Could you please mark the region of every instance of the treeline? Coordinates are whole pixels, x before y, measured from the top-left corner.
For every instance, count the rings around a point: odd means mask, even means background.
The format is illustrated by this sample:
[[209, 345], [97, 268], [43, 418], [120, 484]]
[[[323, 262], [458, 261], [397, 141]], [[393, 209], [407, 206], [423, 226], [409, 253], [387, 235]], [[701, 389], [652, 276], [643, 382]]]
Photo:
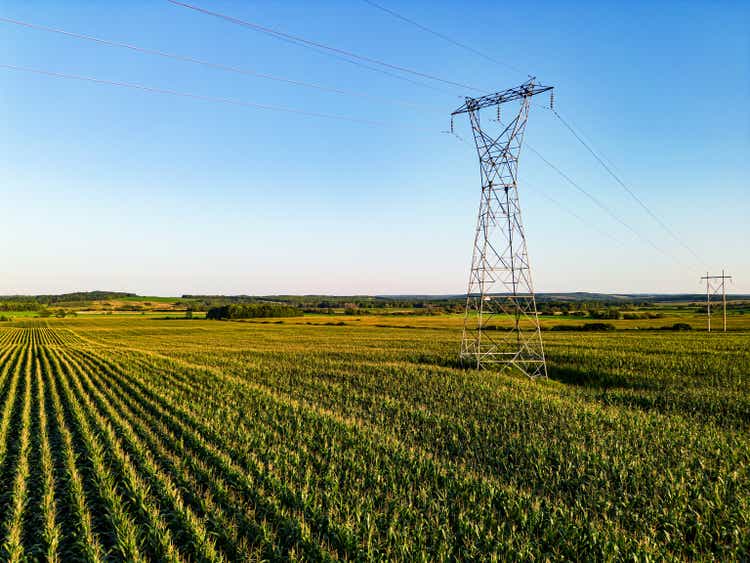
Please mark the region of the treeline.
[[[465, 295], [434, 296], [424, 295], [374, 296], [278, 295], [252, 296], [248, 295], [204, 295], [186, 294], [181, 296], [195, 311], [231, 304], [273, 304], [286, 305], [313, 312], [325, 312], [330, 309], [358, 309], [364, 314], [366, 310], [411, 309], [442, 309], [447, 312], [459, 312], [464, 307], [466, 300]], [[536, 298], [539, 309], [543, 314], [569, 314], [594, 318], [602, 312], [617, 309], [623, 313], [643, 308], [656, 307], [662, 296], [613, 296], [602, 294], [572, 293], [570, 294], [537, 294]], [[664, 301], [676, 300], [674, 296], [665, 296]], [[495, 297], [503, 297], [500, 293]], [[741, 306], [748, 306], [744, 302]]]
[[628, 304], [621, 304], [617, 307], [600, 303], [543, 302], [538, 304], [538, 310], [539, 314], [548, 316], [559, 315], [577, 317], [586, 317], [599, 320], [611, 320], [624, 319], [628, 320], [641, 319], [655, 319], [664, 317], [663, 313], [656, 311], [640, 310], [654, 307], [651, 303]]
[[232, 304], [212, 308], [207, 311], [206, 318], [214, 320], [256, 318], [287, 317], [298, 316], [303, 313], [300, 309], [286, 305], [262, 304]]
[[46, 307], [43, 304], [36, 301], [22, 300], [9, 300], [0, 302], [0, 312], [9, 312], [32, 311], [38, 311]]
[[340, 309], [391, 309], [441, 307], [447, 307], [464, 304], [465, 297], [432, 298], [423, 296], [405, 297], [349, 296], [292, 295], [262, 296], [236, 295], [232, 296], [212, 295], [197, 295], [185, 294], [180, 299], [189, 300], [196, 311], [201, 307], [214, 307], [232, 304], [274, 304], [292, 306], [300, 309], [317, 310]]
[[27, 308], [15, 310], [36, 310], [32, 304], [41, 305], [52, 305], [60, 303], [81, 302], [99, 301], [104, 300], [120, 299], [128, 297], [137, 297], [136, 293], [100, 291], [92, 291], [88, 292], [77, 292], [54, 295], [37, 295], [33, 296], [25, 295], [18, 295], [2, 296], [2, 303], [6, 304], [11, 303], [25, 303]]
[[[49, 317], [54, 316], [60, 318], [64, 318], [67, 316], [77, 316], [75, 311], [58, 308], [49, 308], [45, 305], [33, 302], [13, 302], [9, 303], [0, 303], [0, 313], [36, 311], [38, 317]], [[12, 316], [0, 314], [0, 321], [7, 321], [14, 320]]]
[[[544, 328], [541, 330], [562, 331], [613, 331], [617, 328], [612, 324], [599, 322], [597, 323], [585, 323], [581, 325], [568, 324], [562, 325], [555, 325], [548, 329]], [[692, 330], [692, 327], [689, 323], [679, 322], [671, 325], [659, 327], [657, 330], [670, 331], [681, 331]]]

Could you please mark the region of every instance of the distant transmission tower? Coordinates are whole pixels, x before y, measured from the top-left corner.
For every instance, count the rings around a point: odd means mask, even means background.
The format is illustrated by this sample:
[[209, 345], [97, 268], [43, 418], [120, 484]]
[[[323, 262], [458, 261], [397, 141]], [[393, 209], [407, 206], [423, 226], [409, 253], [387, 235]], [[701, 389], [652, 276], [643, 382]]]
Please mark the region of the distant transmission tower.
[[706, 281], [707, 315], [707, 322], [708, 332], [711, 332], [711, 297], [717, 295], [720, 291], [722, 295], [723, 315], [723, 331], [726, 332], [727, 328], [726, 301], [726, 293], [725, 280], [732, 280], [732, 276], [725, 275], [724, 269], [721, 275], [710, 276], [707, 272], [706, 276], [701, 277], [701, 279]]
[[[461, 348], [461, 359], [481, 368], [494, 364], [516, 367], [531, 378], [547, 376], [547, 371], [517, 188], [518, 160], [528, 117], [532, 96], [552, 90], [552, 87], [539, 85], [532, 78], [518, 87], [478, 98], [466, 98], [466, 103], [451, 114], [452, 126], [454, 116], [468, 112], [480, 163], [482, 190], [467, 293], [466, 310]], [[480, 126], [480, 111], [491, 106], [497, 110], [496, 131], [491, 134]], [[504, 127], [500, 120], [500, 105], [517, 100], [521, 102], [518, 112]], [[508, 317], [513, 320], [513, 328], [507, 331], [495, 324], [496, 319]]]

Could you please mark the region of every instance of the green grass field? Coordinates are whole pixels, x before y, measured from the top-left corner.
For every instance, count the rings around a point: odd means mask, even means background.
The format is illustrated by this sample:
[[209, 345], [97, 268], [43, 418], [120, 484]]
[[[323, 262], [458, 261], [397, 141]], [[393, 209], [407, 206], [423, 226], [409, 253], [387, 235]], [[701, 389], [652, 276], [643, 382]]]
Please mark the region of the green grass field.
[[456, 360], [460, 329], [459, 317], [334, 317], [346, 325], [330, 325], [326, 315], [251, 322], [188, 321], [114, 315], [71, 319], [25, 319], [0, 324], [0, 523], [2, 560], [127, 560], [218, 561], [300, 559], [413, 560], [678, 559], [744, 560], [750, 555], [750, 331], [738, 322], [729, 334], [638, 330], [603, 333], [544, 332], [551, 379], [531, 381], [517, 375], [461, 369]]

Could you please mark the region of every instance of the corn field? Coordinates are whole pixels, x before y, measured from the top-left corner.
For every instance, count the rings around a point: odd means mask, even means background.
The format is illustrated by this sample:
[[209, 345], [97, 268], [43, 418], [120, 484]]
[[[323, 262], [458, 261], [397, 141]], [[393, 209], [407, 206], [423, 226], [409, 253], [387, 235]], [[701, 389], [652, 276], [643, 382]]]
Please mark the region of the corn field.
[[456, 364], [457, 328], [412, 328], [110, 318], [15, 322], [0, 329], [0, 560], [252, 561], [269, 560], [491, 560], [748, 559], [750, 550], [750, 331], [721, 334], [608, 333], [604, 334], [550, 333], [545, 335], [551, 379], [533, 382], [511, 374], [465, 370]]

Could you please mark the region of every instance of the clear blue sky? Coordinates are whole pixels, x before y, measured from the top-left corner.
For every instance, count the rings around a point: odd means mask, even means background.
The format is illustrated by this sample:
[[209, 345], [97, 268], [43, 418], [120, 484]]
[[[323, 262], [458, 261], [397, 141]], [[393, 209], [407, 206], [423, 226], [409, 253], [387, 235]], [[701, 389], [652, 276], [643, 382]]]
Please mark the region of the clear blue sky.
[[[216, 293], [459, 293], [465, 291], [479, 196], [479, 168], [473, 148], [444, 133], [451, 113], [469, 92], [435, 83], [443, 92], [404, 82], [160, 0], [145, 2], [1, 2], [0, 16], [368, 94], [371, 98], [338, 95], [230, 73], [0, 23], [0, 63], [384, 122], [371, 125], [226, 105], [0, 69], [0, 199], [2, 207], [0, 246], [0, 293], [29, 293], [97, 289], [127, 290], [147, 294]], [[737, 279], [731, 291], [750, 292], [750, 5], [746, 2], [665, 2], [473, 3], [378, 0], [382, 4], [556, 86], [556, 107], [614, 164], [624, 181], [703, 259], [699, 262], [664, 231], [603, 170], [548, 111], [533, 107], [526, 140], [676, 260], [663, 256], [615, 222], [527, 150], [521, 157], [519, 186], [536, 286], [538, 291], [700, 292], [700, 273], [725, 267]], [[357, 0], [322, 2], [193, 2], [276, 29], [495, 92], [519, 84], [526, 76], [475, 56]], [[557, 207], [548, 196], [576, 211], [584, 222]], [[468, 138], [465, 119], [456, 130]]]

